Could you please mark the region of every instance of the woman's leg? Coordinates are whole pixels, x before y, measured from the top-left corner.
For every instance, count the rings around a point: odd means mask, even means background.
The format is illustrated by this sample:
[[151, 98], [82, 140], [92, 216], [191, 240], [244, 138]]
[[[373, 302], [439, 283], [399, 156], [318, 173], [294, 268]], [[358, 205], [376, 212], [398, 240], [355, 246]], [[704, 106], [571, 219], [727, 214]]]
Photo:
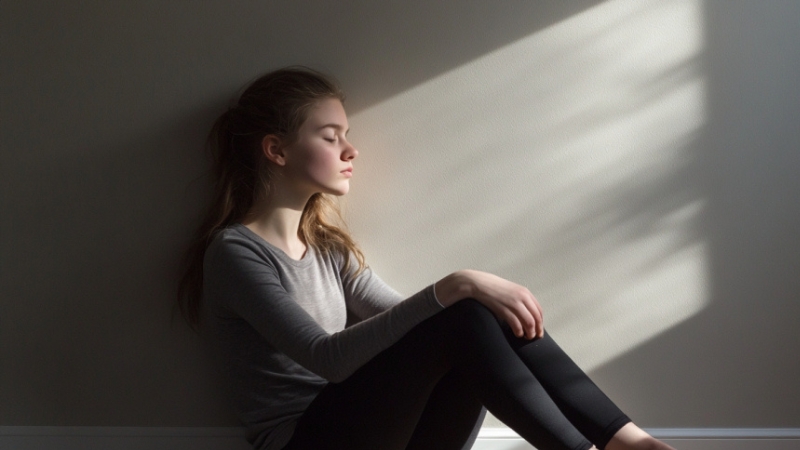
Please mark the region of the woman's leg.
[[541, 450], [558, 449], [586, 450], [592, 446], [564, 416], [547, 393], [509, 345], [494, 316], [483, 306], [473, 300], [464, 300], [418, 325], [397, 343], [371, 360], [345, 381], [327, 386], [312, 403], [299, 421], [294, 436], [286, 448], [293, 450], [337, 448], [362, 449], [402, 449], [410, 442], [418, 423], [437, 384], [448, 374], [457, 374], [466, 393], [471, 393], [496, 416]]
[[571, 423], [589, 440], [602, 450], [615, 434], [624, 426], [631, 421], [588, 377], [556, 343], [547, 332], [542, 338], [531, 341], [515, 337], [508, 327], [504, 327], [505, 336], [520, 358], [531, 371]]
[[675, 450], [670, 446], [659, 441], [634, 424], [588, 377], [555, 342], [548, 333], [541, 339], [530, 341], [515, 337], [508, 327], [504, 327], [506, 338], [525, 364], [537, 378], [548, 393], [569, 420], [575, 425], [577, 429], [600, 449], [613, 450], [651, 449], [656, 450]]

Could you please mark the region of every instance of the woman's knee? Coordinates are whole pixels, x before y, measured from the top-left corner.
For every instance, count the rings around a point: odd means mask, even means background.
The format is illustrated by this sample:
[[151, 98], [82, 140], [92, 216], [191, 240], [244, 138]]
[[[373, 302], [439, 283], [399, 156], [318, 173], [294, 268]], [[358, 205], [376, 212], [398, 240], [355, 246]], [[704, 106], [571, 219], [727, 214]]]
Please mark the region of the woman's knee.
[[449, 307], [450, 314], [453, 318], [454, 326], [458, 327], [462, 338], [466, 335], [470, 335], [481, 336], [489, 332], [495, 333], [500, 331], [500, 324], [492, 312], [482, 304], [476, 300], [472, 299], [464, 299]]
[[459, 301], [447, 308], [458, 313], [468, 315], [471, 317], [474, 315], [476, 319], [495, 318], [488, 308], [478, 301], [472, 298], [468, 298]]

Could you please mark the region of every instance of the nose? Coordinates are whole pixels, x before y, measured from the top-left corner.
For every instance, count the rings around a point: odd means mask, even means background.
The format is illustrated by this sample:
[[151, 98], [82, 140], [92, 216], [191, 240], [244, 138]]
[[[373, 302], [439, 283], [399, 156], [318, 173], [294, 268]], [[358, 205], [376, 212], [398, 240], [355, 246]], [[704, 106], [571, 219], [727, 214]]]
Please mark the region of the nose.
[[353, 145], [348, 142], [342, 154], [342, 160], [346, 161], [350, 161], [354, 159], [358, 156], [358, 151]]

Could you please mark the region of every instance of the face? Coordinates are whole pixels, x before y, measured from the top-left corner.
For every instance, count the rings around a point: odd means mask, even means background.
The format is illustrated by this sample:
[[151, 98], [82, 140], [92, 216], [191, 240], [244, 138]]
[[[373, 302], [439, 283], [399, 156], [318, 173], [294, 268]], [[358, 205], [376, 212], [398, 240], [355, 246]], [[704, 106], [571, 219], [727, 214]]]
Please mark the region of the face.
[[349, 128], [347, 118], [342, 103], [337, 99], [323, 99], [310, 112], [308, 117], [299, 130], [296, 142], [284, 149], [285, 163], [283, 170], [283, 177], [304, 194], [325, 193], [344, 196], [349, 190], [349, 181], [352, 176], [353, 162], [359, 152], [345, 139]]

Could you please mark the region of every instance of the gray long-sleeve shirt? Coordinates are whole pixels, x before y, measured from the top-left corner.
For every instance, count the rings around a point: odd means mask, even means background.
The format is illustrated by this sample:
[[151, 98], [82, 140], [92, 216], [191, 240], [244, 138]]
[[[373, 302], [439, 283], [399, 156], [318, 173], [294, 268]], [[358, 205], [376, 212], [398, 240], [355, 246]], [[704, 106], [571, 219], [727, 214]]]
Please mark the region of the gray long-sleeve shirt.
[[[357, 275], [355, 263], [348, 272], [344, 270], [344, 255], [320, 253], [309, 247], [302, 260], [294, 260], [240, 223], [222, 231], [207, 249], [204, 264], [203, 325], [229, 384], [234, 408], [247, 429], [247, 438], [257, 449], [281, 449], [290, 439], [298, 418], [327, 382], [340, 382], [376, 355], [393, 344], [414, 326], [442, 309], [435, 297], [433, 284], [405, 300], [368, 269]], [[361, 321], [345, 329], [348, 310]]]

